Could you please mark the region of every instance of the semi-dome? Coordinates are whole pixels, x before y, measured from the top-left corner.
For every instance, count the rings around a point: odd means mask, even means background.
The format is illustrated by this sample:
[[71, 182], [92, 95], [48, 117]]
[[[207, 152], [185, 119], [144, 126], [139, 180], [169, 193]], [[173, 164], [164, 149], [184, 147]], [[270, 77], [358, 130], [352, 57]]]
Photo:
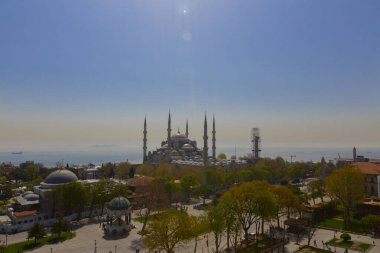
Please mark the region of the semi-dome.
[[34, 201], [39, 200], [39, 196], [38, 194], [30, 193], [25, 195], [24, 194], [23, 198], [28, 201]]
[[116, 197], [113, 199], [108, 203], [107, 204], [107, 208], [110, 210], [125, 210], [129, 209], [131, 205], [128, 199], [120, 196], [118, 197]]
[[23, 193], [22, 196], [24, 197], [29, 194], [33, 194], [33, 192], [31, 191], [27, 191]]
[[182, 147], [182, 149], [187, 150], [194, 150], [194, 147], [191, 145], [187, 143], [188, 144], [184, 144]]
[[46, 184], [54, 185], [58, 184], [62, 184], [74, 182], [78, 181], [78, 179], [76, 175], [71, 171], [64, 169], [60, 170], [58, 170], [53, 172], [48, 175], [44, 182]]

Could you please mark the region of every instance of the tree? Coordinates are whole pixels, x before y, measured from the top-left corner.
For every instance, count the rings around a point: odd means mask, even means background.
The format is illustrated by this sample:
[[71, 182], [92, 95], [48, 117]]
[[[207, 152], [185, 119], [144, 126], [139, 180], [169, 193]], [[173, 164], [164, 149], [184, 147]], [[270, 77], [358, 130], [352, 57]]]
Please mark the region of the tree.
[[256, 193], [257, 194], [256, 198], [257, 206], [256, 214], [261, 218], [261, 233], [264, 234], [264, 223], [265, 221], [269, 221], [276, 216], [277, 210], [274, 194], [269, 190], [269, 184], [265, 182], [258, 182], [257, 185], [258, 189]]
[[189, 202], [189, 201], [194, 190], [195, 189], [199, 187], [199, 183], [194, 174], [187, 174], [181, 178], [181, 186], [184, 193], [185, 202]]
[[145, 228], [148, 221], [148, 218], [151, 213], [155, 211], [159, 211], [167, 208], [168, 204], [168, 198], [166, 193], [166, 189], [164, 181], [155, 179], [150, 184], [147, 189], [141, 189], [135, 192], [136, 196], [137, 205], [141, 208], [139, 214], [143, 219], [143, 225], [141, 231], [144, 233]]
[[[229, 198], [231, 201], [232, 207], [244, 231], [246, 238], [248, 238], [248, 231], [253, 224], [258, 220], [259, 216], [257, 215], [258, 207], [257, 199], [256, 198], [258, 190], [258, 182], [256, 181], [244, 183], [239, 186], [235, 186], [231, 188], [223, 194], [222, 198]], [[230, 196], [224, 196], [226, 195], [232, 195]]]
[[375, 230], [375, 226], [380, 223], [380, 217], [376, 215], [368, 214], [370, 215], [367, 215], [361, 218], [362, 223], [372, 230], [373, 231]]
[[310, 246], [310, 243], [317, 229], [314, 225], [310, 225], [310, 226], [306, 228], [307, 239], [308, 243], [307, 245]]
[[116, 197], [120, 197], [118, 196], [125, 197], [125, 199], [128, 195], [128, 190], [126, 186], [122, 184], [116, 184], [112, 189], [110, 193], [110, 199], [112, 199]]
[[37, 169], [35, 165], [33, 164], [34, 165], [29, 165], [26, 169], [28, 176], [29, 180], [27, 181], [32, 181], [37, 175]]
[[204, 174], [205, 172], [205, 186], [204, 190], [205, 190], [204, 194], [205, 196], [209, 196], [210, 194], [214, 194], [218, 191], [223, 188], [223, 183], [224, 183], [222, 171], [214, 168], [210, 169], [206, 168]]
[[355, 168], [350, 165], [347, 165], [329, 175], [326, 184], [328, 192], [332, 199], [337, 200], [344, 209], [344, 225], [347, 226], [350, 221], [350, 212], [353, 207], [355, 203], [362, 199], [364, 195], [364, 179], [363, 175], [359, 170]]
[[180, 211], [167, 211], [159, 214], [158, 218], [148, 222], [145, 234], [144, 243], [150, 251], [164, 251], [168, 253], [174, 253], [174, 248], [179, 248], [185, 246], [185, 243], [191, 239], [191, 225], [189, 216], [186, 212]]
[[208, 211], [207, 214], [208, 225], [210, 229], [210, 231], [214, 234], [215, 244], [215, 252], [218, 253], [221, 242], [221, 239], [224, 233], [226, 226], [226, 222], [224, 214], [223, 209], [218, 206], [211, 206]]
[[344, 242], [347, 242], [351, 240], [351, 236], [347, 233], [344, 233], [340, 235], [340, 238], [344, 240]]
[[46, 234], [46, 231], [42, 224], [37, 222], [38, 223], [34, 223], [34, 224], [28, 232], [28, 239], [34, 238], [34, 244], [36, 244], [37, 239], [43, 238]]
[[217, 155], [217, 159], [223, 160], [227, 159], [227, 158], [226, 154], [222, 153], [220, 153]]
[[324, 188], [323, 181], [320, 179], [312, 181], [307, 185], [308, 192], [311, 194], [312, 199], [315, 206], [315, 199], [318, 197], [320, 197], [322, 202], [323, 202]]
[[191, 234], [194, 239], [194, 253], [198, 252], [197, 251], [197, 245], [199, 237], [204, 234], [208, 232], [209, 232], [207, 217], [206, 217], [202, 215], [200, 216], [190, 216]]
[[229, 249], [231, 245], [235, 252], [237, 251], [238, 241], [239, 238], [241, 234], [241, 230], [242, 228], [234, 209], [232, 195], [228, 193], [225, 193], [221, 198], [218, 204], [218, 208], [222, 209], [224, 214], [225, 220], [226, 225], [227, 249]]
[[63, 216], [59, 216], [56, 222], [53, 223], [51, 228], [51, 232], [57, 234], [57, 235], [59, 239], [62, 232], [67, 232], [69, 229], [69, 222], [66, 220], [61, 217]]
[[121, 162], [117, 164], [114, 170], [116, 178], [125, 179], [129, 177], [129, 170], [131, 166], [132, 165], [128, 162]]
[[301, 205], [299, 200], [297, 196], [293, 193], [293, 191], [286, 186], [272, 186], [272, 190], [275, 195], [277, 210], [276, 208], [277, 215], [276, 213], [277, 219], [277, 226], [280, 227], [280, 217], [286, 215], [289, 220], [290, 216], [290, 215], [292, 211], [294, 211], [299, 210]]

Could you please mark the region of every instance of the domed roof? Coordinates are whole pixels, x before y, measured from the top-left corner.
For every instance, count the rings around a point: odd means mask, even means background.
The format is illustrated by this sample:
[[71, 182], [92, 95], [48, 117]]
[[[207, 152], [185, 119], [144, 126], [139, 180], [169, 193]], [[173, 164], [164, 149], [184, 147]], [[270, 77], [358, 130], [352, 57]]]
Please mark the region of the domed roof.
[[128, 199], [120, 196], [118, 197], [116, 197], [109, 202], [107, 204], [107, 208], [110, 210], [124, 210], [128, 209], [131, 205]]
[[23, 193], [22, 196], [24, 197], [29, 194], [33, 194], [33, 192], [31, 191], [27, 191]]
[[44, 182], [46, 184], [62, 184], [74, 182], [78, 181], [78, 179], [76, 175], [72, 172], [68, 170], [64, 169], [60, 169], [62, 170], [58, 170], [51, 173], [47, 176]]
[[188, 150], [192, 150], [195, 148], [193, 146], [187, 143], [183, 145], [182, 148], [183, 149]]
[[179, 129], [178, 132], [170, 137], [173, 139], [187, 139], [186, 135], [180, 133]]
[[39, 199], [39, 195], [38, 194], [30, 193], [28, 194], [27, 194], [23, 196], [25, 200], [26, 199], [28, 201], [35, 201]]

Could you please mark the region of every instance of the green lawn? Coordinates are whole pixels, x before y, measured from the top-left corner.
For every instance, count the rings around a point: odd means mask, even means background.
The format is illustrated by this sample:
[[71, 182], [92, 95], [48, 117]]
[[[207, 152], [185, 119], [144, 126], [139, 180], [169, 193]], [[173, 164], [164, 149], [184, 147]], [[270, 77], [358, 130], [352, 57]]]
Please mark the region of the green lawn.
[[295, 251], [295, 253], [330, 253], [333, 251], [325, 250], [309, 246], [305, 246], [303, 247], [299, 250]]
[[330, 219], [327, 219], [319, 223], [319, 226], [324, 227], [325, 227], [337, 230], [341, 230], [350, 231], [358, 233], [368, 233], [370, 232], [368, 228], [362, 224], [361, 220], [351, 219], [351, 221], [345, 229], [344, 226], [344, 222], [342, 218], [338, 216]]
[[364, 252], [365, 252], [373, 245], [365, 243], [356, 241], [352, 241], [344, 242], [343, 240], [339, 239], [333, 239], [328, 242], [329, 246], [330, 245], [343, 248], [347, 248], [353, 250]]
[[60, 238], [57, 237], [57, 235], [52, 235], [44, 237], [45, 238], [38, 239], [36, 244], [34, 244], [34, 239], [30, 239], [30, 240], [17, 243], [8, 245], [5, 249], [4, 253], [16, 253], [20, 252], [29, 251], [47, 244], [52, 244], [69, 239], [71, 239], [75, 237], [75, 233], [71, 232], [66, 232], [62, 233]]
[[[147, 220], [148, 222], [152, 220], [157, 219], [157, 215], [159, 214], [152, 214], [148, 216]], [[143, 216], [139, 216], [133, 219], [133, 220], [138, 222], [143, 223], [144, 219], [144, 218]]]
[[268, 249], [272, 246], [278, 243], [279, 241], [275, 239], [266, 238], [264, 239], [259, 241], [258, 245], [254, 244], [252, 244], [247, 247], [240, 249], [238, 249], [237, 253], [256, 253], [261, 252], [266, 249]]

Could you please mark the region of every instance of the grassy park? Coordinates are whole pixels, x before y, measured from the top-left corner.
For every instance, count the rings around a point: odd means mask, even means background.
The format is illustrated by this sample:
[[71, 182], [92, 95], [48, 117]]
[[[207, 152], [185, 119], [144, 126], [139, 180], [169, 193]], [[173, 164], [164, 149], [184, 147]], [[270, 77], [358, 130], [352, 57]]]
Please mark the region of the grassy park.
[[303, 246], [302, 248], [295, 252], [296, 253], [331, 253], [332, 251], [326, 249], [326, 250], [313, 247], [309, 246]]
[[345, 241], [341, 239], [333, 239], [328, 242], [328, 245], [349, 249], [362, 252], [366, 252], [372, 246], [371, 244], [355, 241]]
[[29, 240], [13, 244], [8, 245], [5, 249], [4, 253], [19, 253], [32, 250], [48, 244], [53, 244], [55, 243], [64, 241], [72, 238], [75, 237], [75, 233], [71, 232], [63, 232], [59, 238], [56, 234], [48, 236], [38, 239], [36, 243], [35, 244], [34, 240]]
[[349, 231], [357, 233], [369, 233], [369, 231], [368, 227], [364, 225], [361, 221], [353, 218], [351, 218], [351, 222], [350, 222], [345, 229], [344, 225], [344, 221], [343, 221], [342, 217], [338, 216], [332, 218], [323, 220], [319, 224], [319, 226], [332, 229], [339, 231]]

